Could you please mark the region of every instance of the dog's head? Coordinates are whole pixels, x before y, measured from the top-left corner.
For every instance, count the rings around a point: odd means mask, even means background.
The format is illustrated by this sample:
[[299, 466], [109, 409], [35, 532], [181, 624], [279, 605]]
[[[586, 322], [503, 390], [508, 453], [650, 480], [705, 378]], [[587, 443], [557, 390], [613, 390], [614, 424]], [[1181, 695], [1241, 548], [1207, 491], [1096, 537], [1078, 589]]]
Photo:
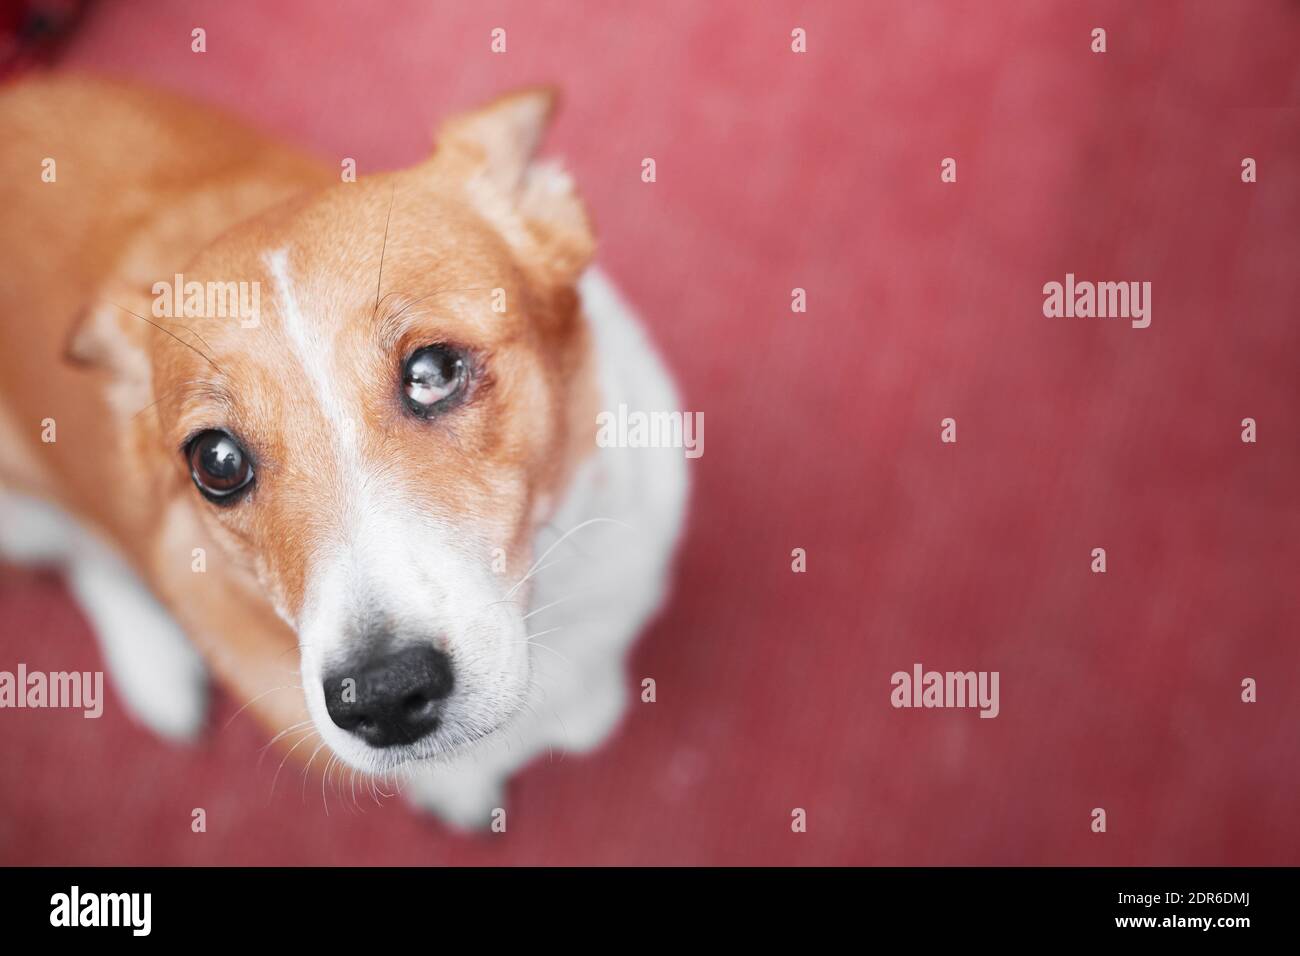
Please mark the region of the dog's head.
[[317, 730], [342, 758], [360, 769], [383, 770], [409, 759], [442, 754], [503, 727], [523, 704], [530, 675], [523, 615], [534, 536], [590, 438], [579, 431], [594, 399], [588, 345], [574, 286], [593, 249], [586, 216], [564, 172], [532, 160], [551, 108], [550, 94], [530, 90], [446, 124], [431, 160], [410, 169], [340, 184], [288, 203], [223, 235], [186, 269], [183, 281], [241, 297], [242, 309], [157, 322], [192, 348], [151, 333], [147, 351], [161, 439], [184, 494], [228, 552], [255, 575], [277, 612], [298, 634], [304, 692]]

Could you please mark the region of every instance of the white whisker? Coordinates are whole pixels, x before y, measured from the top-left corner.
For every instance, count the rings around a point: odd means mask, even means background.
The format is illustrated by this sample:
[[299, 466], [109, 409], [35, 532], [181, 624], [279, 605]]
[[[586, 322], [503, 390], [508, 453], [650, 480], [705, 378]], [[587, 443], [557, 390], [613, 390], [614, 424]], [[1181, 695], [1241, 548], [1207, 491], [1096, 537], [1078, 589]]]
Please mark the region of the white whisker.
[[269, 797], [273, 798], [278, 777], [285, 764], [294, 751], [305, 742], [310, 739], [310, 733], [305, 733], [303, 737], [289, 749], [284, 756], [273, 778]]
[[272, 688], [256, 696], [240, 707], [222, 727], [222, 731], [228, 728], [233, 721], [249, 707], [260, 700], [272, 693], [283, 690], [292, 689], [302, 690], [301, 685], [285, 685]]
[[543, 553], [524, 576], [507, 592], [506, 597], [513, 595], [517, 589], [537, 572], [544, 561], [550, 554], [570, 537], [585, 528], [598, 523], [611, 523], [635, 532], [635, 529], [625, 523], [613, 518], [596, 517], [583, 521], [566, 532]]

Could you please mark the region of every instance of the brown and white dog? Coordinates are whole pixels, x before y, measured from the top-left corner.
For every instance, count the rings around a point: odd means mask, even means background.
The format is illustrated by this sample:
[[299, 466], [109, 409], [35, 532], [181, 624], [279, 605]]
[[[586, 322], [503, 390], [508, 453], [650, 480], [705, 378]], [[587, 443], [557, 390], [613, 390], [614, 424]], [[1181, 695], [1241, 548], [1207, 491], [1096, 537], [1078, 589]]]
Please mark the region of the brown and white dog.
[[0, 95], [0, 553], [14, 560], [60, 562], [100, 641], [111, 678], [131, 713], [166, 736], [189, 739], [202, 727], [209, 670], [294, 750], [395, 783], [417, 803], [464, 827], [487, 823], [509, 773], [545, 749], [584, 750], [601, 742], [625, 708], [624, 652], [660, 602], [686, 502], [686, 472], [681, 450], [597, 447], [596, 415], [615, 406], [661, 410], [678, 408], [673, 384], [632, 314], [590, 262], [594, 243], [583, 207], [562, 170], [534, 158], [553, 103], [546, 91], [524, 91], [445, 124], [432, 158], [411, 168], [341, 183], [339, 173], [199, 105], [127, 85], [56, 77], [20, 83]]

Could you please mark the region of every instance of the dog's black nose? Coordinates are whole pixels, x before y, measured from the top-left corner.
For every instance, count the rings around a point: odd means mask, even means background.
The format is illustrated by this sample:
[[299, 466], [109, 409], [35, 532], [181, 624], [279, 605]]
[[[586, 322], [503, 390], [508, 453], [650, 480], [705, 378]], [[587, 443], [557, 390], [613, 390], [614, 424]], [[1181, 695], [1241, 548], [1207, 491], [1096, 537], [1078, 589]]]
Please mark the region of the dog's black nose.
[[439, 722], [441, 703], [451, 692], [453, 685], [451, 662], [446, 654], [427, 646], [412, 646], [369, 661], [351, 670], [339, 669], [326, 676], [324, 686], [327, 711], [335, 724], [377, 748], [414, 743], [434, 730]]

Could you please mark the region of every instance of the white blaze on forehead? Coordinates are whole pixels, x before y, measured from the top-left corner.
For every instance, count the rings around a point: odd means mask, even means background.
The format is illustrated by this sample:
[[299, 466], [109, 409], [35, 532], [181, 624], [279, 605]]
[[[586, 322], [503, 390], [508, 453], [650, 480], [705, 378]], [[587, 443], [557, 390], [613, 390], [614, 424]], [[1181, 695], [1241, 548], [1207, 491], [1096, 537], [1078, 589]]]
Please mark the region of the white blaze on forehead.
[[342, 400], [332, 368], [332, 350], [328, 339], [316, 333], [306, 320], [299, 304], [294, 283], [288, 271], [288, 249], [282, 248], [264, 254], [264, 260], [274, 281], [278, 305], [284, 328], [295, 351], [295, 356], [305, 372], [311, 387], [312, 397], [318, 402], [322, 412], [334, 426], [331, 430], [350, 457], [355, 453], [355, 421]]
[[[329, 338], [322, 334], [319, 326], [308, 321], [299, 302], [295, 285], [289, 272], [288, 249], [282, 248], [265, 253], [263, 258], [274, 282], [276, 299], [283, 326], [296, 360], [305, 374], [308, 401], [315, 402], [328, 421], [334, 447], [335, 480], [347, 503], [337, 530], [344, 559], [364, 539], [374, 509], [367, 493], [355, 430], [355, 421], [343, 399], [333, 367], [333, 351]], [[322, 556], [318, 554], [311, 560], [308, 572], [312, 580], [305, 604], [299, 614], [299, 625], [314, 618], [319, 610], [320, 583], [327, 579], [348, 590], [337, 598], [351, 597], [356, 582], [347, 579], [335, 580]], [[338, 554], [333, 548], [324, 552]]]

